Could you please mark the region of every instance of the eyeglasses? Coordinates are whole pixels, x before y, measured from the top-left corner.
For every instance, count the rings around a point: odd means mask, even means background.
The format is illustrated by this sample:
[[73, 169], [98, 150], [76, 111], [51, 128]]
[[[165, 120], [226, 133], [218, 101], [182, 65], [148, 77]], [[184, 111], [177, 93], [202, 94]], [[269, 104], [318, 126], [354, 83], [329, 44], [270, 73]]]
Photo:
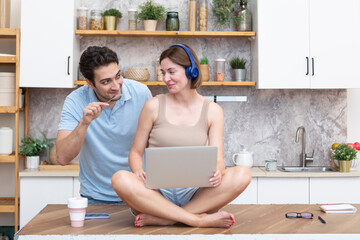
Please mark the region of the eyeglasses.
[[309, 212], [303, 212], [299, 213], [295, 212], [289, 212], [285, 214], [286, 218], [302, 218], [311, 219], [313, 218], [313, 214]]

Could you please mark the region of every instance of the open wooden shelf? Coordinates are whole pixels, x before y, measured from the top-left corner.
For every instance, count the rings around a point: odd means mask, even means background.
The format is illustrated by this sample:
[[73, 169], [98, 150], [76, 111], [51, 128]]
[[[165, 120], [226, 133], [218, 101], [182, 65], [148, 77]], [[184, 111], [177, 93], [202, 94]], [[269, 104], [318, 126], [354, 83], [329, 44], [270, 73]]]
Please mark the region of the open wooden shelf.
[[[0, 39], [7, 39], [5, 38], [15, 39], [14, 44], [16, 48], [16, 52], [15, 55], [5, 54], [1, 54], [0, 59], [0, 64], [15, 64], [16, 73], [15, 82], [16, 89], [15, 94], [15, 106], [0, 106], [0, 113], [9, 113], [14, 114], [14, 118], [15, 127], [13, 135], [15, 140], [15, 152], [8, 156], [0, 156], [0, 163], [12, 163], [14, 166], [14, 177], [13, 181], [7, 180], [10, 181], [6, 184], [14, 183], [14, 197], [10, 198], [0, 198], [0, 212], [14, 213], [14, 229], [16, 233], [18, 229], [19, 205], [19, 200], [18, 196], [19, 192], [18, 174], [19, 168], [19, 156], [18, 152], [19, 146], [19, 113], [23, 111], [25, 112], [25, 121], [27, 120], [27, 116], [28, 112], [23, 108], [19, 108], [19, 89], [20, 55], [20, 29], [0, 28]], [[28, 111], [28, 104], [29, 103], [25, 102], [27, 109]], [[25, 132], [28, 126], [25, 123]], [[28, 91], [25, 95], [28, 97]]]
[[17, 111], [16, 107], [17, 106], [0, 106], [0, 113], [16, 113], [18, 111], [20, 112], [24, 112], [24, 108], [19, 108]]
[[86, 36], [107, 36], [130, 37], [178, 37], [197, 38], [201, 37], [206, 38], [228, 38], [255, 37], [255, 32], [251, 32], [229, 31], [129, 31], [107, 30], [75, 30], [75, 35]]
[[17, 30], [16, 29], [6, 28], [0, 28], [0, 38], [14, 38], [15, 40], [17, 32]]
[[[203, 86], [255, 86], [255, 82], [251, 81], [235, 82], [237, 81], [227, 82], [228, 81], [222, 82], [211, 81], [207, 82], [203, 82], [202, 85]], [[165, 86], [165, 83], [161, 81], [143, 81], [145, 82], [138, 81], [141, 83], [151, 86]], [[86, 81], [74, 81], [74, 84], [77, 85], [86, 85]]]
[[15, 198], [0, 198], [0, 212], [15, 212]]
[[0, 56], [0, 63], [16, 63], [16, 56]]
[[14, 151], [12, 154], [7, 156], [1, 155], [0, 158], [0, 163], [14, 163], [16, 158]]

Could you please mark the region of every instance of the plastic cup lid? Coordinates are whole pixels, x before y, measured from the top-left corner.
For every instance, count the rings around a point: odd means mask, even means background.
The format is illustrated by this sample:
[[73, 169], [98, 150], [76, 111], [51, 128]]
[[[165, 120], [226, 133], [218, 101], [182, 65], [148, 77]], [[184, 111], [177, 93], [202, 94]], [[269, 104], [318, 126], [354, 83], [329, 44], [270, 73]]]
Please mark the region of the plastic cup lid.
[[80, 197], [76, 197], [74, 198], [69, 198], [68, 201], [68, 208], [86, 208], [88, 205], [88, 199], [86, 198]]

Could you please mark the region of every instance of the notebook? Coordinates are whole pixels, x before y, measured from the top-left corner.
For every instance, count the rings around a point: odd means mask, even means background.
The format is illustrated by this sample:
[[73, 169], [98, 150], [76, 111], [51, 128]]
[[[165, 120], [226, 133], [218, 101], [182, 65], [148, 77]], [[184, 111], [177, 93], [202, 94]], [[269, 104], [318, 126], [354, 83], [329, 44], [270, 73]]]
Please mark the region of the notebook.
[[320, 206], [320, 208], [323, 212], [328, 213], [356, 213], [357, 209], [357, 208], [349, 204], [335, 204], [331, 205], [324, 205]]
[[145, 149], [145, 162], [146, 182], [146, 186], [151, 189], [170, 188], [204, 187], [208, 187], [212, 186], [209, 181], [209, 178], [213, 175], [216, 170], [217, 162], [217, 146], [190, 146], [188, 147], [173, 147], [151, 148]]

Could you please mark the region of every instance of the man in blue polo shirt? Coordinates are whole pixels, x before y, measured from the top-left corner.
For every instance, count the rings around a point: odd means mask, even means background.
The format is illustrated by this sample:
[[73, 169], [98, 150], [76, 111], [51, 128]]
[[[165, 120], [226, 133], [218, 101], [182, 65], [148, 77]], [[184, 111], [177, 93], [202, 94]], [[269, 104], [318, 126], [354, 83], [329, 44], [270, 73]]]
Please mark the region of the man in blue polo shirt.
[[80, 59], [80, 70], [86, 79], [87, 84], [68, 95], [65, 101], [61, 115], [56, 144], [57, 160], [62, 165], [67, 164], [79, 154], [80, 171], [79, 178], [81, 185], [80, 194], [88, 198], [90, 204], [123, 203], [112, 188], [111, 179], [112, 175], [120, 169], [131, 171], [128, 164], [128, 155], [134, 140], [140, 113], [144, 104], [151, 96], [149, 89], [143, 84], [122, 77], [118, 66], [119, 62], [116, 53], [106, 47], [98, 47], [94, 46], [85, 50]]

